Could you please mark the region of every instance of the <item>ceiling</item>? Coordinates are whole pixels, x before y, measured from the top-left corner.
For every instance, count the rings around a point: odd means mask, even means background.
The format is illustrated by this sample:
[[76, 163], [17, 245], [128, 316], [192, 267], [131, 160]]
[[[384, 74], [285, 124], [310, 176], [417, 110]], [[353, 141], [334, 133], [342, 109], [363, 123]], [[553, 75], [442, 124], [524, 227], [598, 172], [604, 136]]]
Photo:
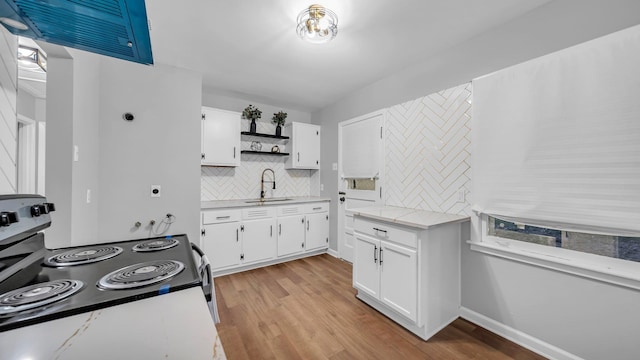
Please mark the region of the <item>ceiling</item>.
[[[349, 94], [396, 72], [436, 56], [441, 52], [495, 27], [517, 18], [550, 0], [398, 0], [394, 1], [348, 0], [324, 0], [321, 4], [334, 11], [339, 19], [337, 38], [326, 44], [309, 44], [298, 38], [295, 30], [297, 14], [314, 2], [310, 1], [286, 0], [251, 0], [233, 1], [211, 0], [146, 0], [154, 62], [192, 70], [203, 74], [203, 87], [206, 92], [248, 99], [258, 102], [311, 112], [332, 104]], [[22, 74], [20, 87], [36, 97], [46, 97], [45, 80]]]
[[318, 45], [303, 42], [296, 34], [296, 16], [313, 1], [281, 0], [248, 0], [238, 1], [204, 0], [147, 0], [147, 7], [154, 60], [156, 64], [164, 64], [197, 71], [203, 74], [203, 87], [206, 92], [251, 99], [255, 101], [307, 111], [314, 111], [330, 105], [347, 95], [393, 73], [426, 60], [451, 47], [490, 29], [516, 18], [550, 0], [398, 0], [394, 1], [348, 0], [325, 0], [321, 4], [334, 11], [339, 17], [338, 36], [330, 43]]

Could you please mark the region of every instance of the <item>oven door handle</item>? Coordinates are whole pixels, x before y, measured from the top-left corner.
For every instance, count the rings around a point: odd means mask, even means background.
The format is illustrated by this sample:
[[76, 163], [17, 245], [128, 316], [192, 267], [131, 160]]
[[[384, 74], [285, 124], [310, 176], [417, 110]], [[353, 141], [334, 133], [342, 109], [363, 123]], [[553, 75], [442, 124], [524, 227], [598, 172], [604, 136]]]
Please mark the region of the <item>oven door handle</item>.
[[198, 267], [198, 271], [202, 282], [202, 286], [205, 297], [208, 303], [210, 300], [211, 302], [213, 290], [212, 289], [213, 285], [211, 271], [211, 266], [209, 261], [207, 257], [204, 253], [198, 246], [193, 243], [191, 243], [192, 250], [196, 252], [200, 257], [200, 266]]

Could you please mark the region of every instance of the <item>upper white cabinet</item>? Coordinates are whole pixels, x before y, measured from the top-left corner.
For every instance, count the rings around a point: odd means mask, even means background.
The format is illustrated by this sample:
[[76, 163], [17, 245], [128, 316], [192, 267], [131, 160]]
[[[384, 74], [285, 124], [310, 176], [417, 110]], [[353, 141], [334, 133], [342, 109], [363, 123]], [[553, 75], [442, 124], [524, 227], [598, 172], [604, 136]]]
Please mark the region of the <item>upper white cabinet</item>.
[[286, 169], [320, 169], [320, 126], [306, 123], [293, 122], [285, 125], [285, 134], [291, 138], [290, 143], [290, 154], [286, 161], [285, 166]]
[[201, 165], [210, 166], [240, 166], [240, 161], [241, 139], [240, 140], [241, 122], [241, 113], [206, 107], [202, 107], [202, 144]]

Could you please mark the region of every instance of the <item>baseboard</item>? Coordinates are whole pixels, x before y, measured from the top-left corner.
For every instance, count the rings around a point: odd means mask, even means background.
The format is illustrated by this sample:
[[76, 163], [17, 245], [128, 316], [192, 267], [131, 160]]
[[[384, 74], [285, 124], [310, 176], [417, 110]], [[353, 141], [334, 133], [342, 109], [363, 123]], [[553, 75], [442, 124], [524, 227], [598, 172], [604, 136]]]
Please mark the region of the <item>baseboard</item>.
[[339, 253], [335, 250], [329, 248], [327, 251], [327, 255], [328, 254], [336, 258], [340, 258], [339, 255]]
[[217, 270], [212, 271], [213, 278], [241, 272], [255, 269], [273, 265], [290, 261], [301, 259], [307, 257], [319, 255], [327, 253], [327, 249], [320, 249], [312, 251], [274, 259], [266, 261], [258, 262], [246, 265], [237, 266], [235, 267]]
[[509, 340], [540, 355], [550, 359], [561, 360], [582, 360], [582, 358], [568, 352], [541, 340], [483, 315], [467, 308], [461, 306], [460, 313], [461, 317], [488, 330]]

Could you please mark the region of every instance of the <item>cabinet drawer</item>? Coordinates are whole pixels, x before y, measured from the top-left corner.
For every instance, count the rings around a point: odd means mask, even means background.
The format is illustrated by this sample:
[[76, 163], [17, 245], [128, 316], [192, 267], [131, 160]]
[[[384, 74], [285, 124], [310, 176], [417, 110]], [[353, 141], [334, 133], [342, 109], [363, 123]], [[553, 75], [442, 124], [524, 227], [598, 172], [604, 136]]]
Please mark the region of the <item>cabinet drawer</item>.
[[327, 202], [323, 202], [321, 203], [314, 203], [305, 205], [305, 212], [308, 213], [325, 212], [329, 211], [329, 203]]
[[213, 224], [230, 222], [239, 221], [241, 220], [241, 211], [234, 209], [226, 209], [222, 210], [208, 210], [202, 212], [202, 223], [206, 225], [207, 224]]
[[280, 216], [285, 216], [302, 214], [306, 211], [303, 205], [289, 205], [287, 206], [281, 206], [277, 208], [277, 215]]
[[414, 248], [417, 248], [417, 232], [408, 228], [391, 224], [386, 222], [372, 220], [359, 216], [354, 216], [354, 230], [361, 233], [373, 236], [379, 239], [393, 242]]
[[246, 208], [242, 210], [242, 219], [244, 220], [265, 218], [274, 217], [276, 213], [275, 209], [272, 207], [257, 206], [253, 207]]

